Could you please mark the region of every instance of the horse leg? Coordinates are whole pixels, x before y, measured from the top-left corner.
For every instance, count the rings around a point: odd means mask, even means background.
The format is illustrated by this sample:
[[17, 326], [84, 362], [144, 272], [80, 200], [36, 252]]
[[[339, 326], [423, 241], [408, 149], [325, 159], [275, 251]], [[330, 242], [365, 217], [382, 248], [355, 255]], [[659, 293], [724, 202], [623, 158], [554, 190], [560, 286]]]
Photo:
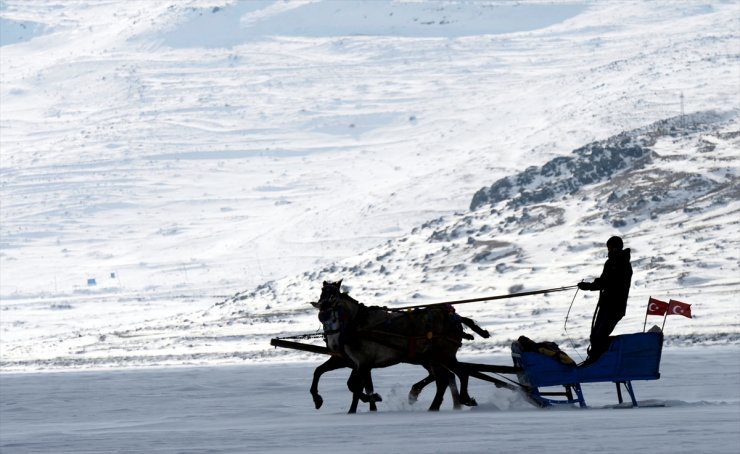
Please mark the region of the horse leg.
[[442, 366], [433, 366], [432, 370], [434, 374], [437, 388], [435, 396], [429, 409], [431, 411], [438, 411], [441, 407], [446, 389], [449, 384], [449, 371]]
[[316, 409], [320, 409], [323, 403], [323, 399], [318, 390], [318, 385], [320, 378], [324, 373], [341, 368], [347, 367], [351, 367], [354, 365], [344, 357], [332, 355], [328, 360], [316, 368], [313, 375], [313, 379], [310, 390]]
[[[349, 413], [356, 413], [357, 405], [359, 400], [370, 404], [370, 410], [373, 411], [377, 410], [374, 404], [382, 400], [381, 396], [373, 392], [373, 387], [370, 368], [366, 366], [354, 368], [347, 382], [348, 389], [353, 393], [353, 400], [350, 408]], [[366, 389], [368, 389], [369, 395], [362, 392]]]
[[366, 376], [365, 390], [368, 396], [372, 397], [369, 402], [369, 411], [377, 411], [376, 402], [381, 401], [381, 397], [374, 392], [374, 387], [371, 375], [369, 372], [367, 378]]
[[419, 395], [424, 388], [435, 379], [428, 365], [422, 365], [429, 372], [428, 376], [413, 385], [412, 386], [409, 392], [408, 397], [409, 404], [414, 404], [417, 400]]
[[357, 408], [360, 398], [358, 394], [353, 393], [353, 395], [350, 407], [348, 411], [348, 414], [354, 414], [357, 412]]
[[448, 375], [449, 377], [449, 387], [451, 395], [453, 402], [453, 409], [461, 409], [462, 405], [460, 398], [460, 395], [455, 378], [455, 374], [450, 371]]
[[352, 393], [352, 401], [348, 413], [352, 414], [356, 413], [358, 403], [360, 399], [362, 392], [363, 385], [357, 369], [353, 369], [353, 370], [348, 379], [347, 384], [348, 388]]
[[[370, 410], [375, 412], [375, 403], [383, 400], [380, 395], [374, 392], [371, 374], [371, 369], [368, 368], [361, 373], [357, 373], [361, 380], [361, 384], [355, 384], [355, 389], [360, 391], [358, 395], [361, 401], [370, 404]], [[363, 394], [362, 389], [367, 392]]]
[[[429, 371], [429, 375], [412, 386], [408, 396], [409, 404], [414, 404], [418, 399], [418, 397], [424, 388], [433, 381], [435, 381], [434, 375], [432, 374], [431, 369], [428, 365], [422, 364], [425, 369]], [[460, 395], [458, 389], [455, 379], [455, 373], [449, 372], [449, 386], [453, 402], [454, 409], [460, 409], [461, 407]]]
[[460, 403], [466, 406], [476, 406], [478, 405], [475, 399], [470, 396], [468, 392], [469, 376], [468, 374], [464, 372], [457, 376], [460, 380]]
[[466, 406], [477, 406], [476, 400], [469, 395], [468, 390], [469, 378], [469, 374], [465, 366], [457, 362], [453, 367], [454, 374], [460, 379], [459, 403]]

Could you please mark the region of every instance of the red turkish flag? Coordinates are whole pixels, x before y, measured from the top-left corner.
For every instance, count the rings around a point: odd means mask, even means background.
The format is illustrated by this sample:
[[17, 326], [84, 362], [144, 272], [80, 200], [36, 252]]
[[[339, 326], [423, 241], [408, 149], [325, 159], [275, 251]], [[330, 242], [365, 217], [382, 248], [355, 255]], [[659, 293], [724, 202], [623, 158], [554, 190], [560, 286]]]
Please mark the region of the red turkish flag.
[[691, 305], [689, 304], [674, 300], [670, 299], [666, 314], [670, 315], [675, 314], [684, 316], [692, 319], [691, 310]]
[[669, 303], [650, 297], [648, 306], [647, 311], [647, 315], [665, 315], [667, 310], [669, 306]]

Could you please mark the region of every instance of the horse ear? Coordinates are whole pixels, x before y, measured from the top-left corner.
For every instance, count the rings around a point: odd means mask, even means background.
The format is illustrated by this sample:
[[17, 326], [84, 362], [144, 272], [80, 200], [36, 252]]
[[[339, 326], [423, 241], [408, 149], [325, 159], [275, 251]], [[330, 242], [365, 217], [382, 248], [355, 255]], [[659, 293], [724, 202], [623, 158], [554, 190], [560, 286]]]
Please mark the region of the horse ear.
[[341, 286], [343, 279], [339, 279], [341, 280], [337, 281], [337, 287], [340, 288], [341, 288]]
[[320, 305], [318, 301], [314, 302], [310, 302], [310, 303], [313, 307], [318, 309], [319, 307], [320, 309]]

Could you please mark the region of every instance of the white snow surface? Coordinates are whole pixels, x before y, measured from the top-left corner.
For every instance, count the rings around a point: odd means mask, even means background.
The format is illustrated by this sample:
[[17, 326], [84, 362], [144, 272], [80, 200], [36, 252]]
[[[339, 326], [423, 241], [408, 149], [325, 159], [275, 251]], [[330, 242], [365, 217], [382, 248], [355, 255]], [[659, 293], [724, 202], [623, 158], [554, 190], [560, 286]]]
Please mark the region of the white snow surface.
[[[740, 446], [740, 197], [740, 4], [736, 1], [390, 1], [320, 0], [40, 1], [0, 0], [0, 451], [7, 452], [519, 452], [739, 452]], [[313, 307], [323, 280], [344, 279], [344, 290], [366, 304], [396, 307], [568, 286], [600, 275], [606, 238], [620, 234], [632, 251], [634, 274], [628, 311], [614, 334], [642, 331], [648, 297], [692, 303], [693, 318], [667, 317], [661, 380], [635, 383], [638, 399], [651, 409], [616, 410], [613, 384], [584, 386], [591, 409], [538, 410], [510, 391], [472, 381], [479, 408], [427, 412], [431, 390], [413, 407], [405, 403], [408, 386], [422, 377], [422, 369], [400, 365], [373, 373], [383, 399], [379, 412], [347, 417], [346, 371], [327, 374], [321, 386], [326, 406], [316, 412], [307, 391], [313, 369], [325, 356], [269, 346], [270, 338], [316, 332], [319, 327]], [[461, 305], [457, 309], [491, 331], [493, 337], [464, 343], [460, 355], [476, 362], [510, 365], [509, 344], [519, 336], [555, 341], [577, 360], [584, 355], [596, 295], [572, 290], [531, 297]], [[645, 146], [651, 152], [610, 176], [523, 206], [501, 201], [471, 209], [473, 195], [503, 178], [520, 178], [528, 168], [537, 169], [509, 200], [577, 180], [580, 174], [549, 174], [538, 170], [586, 145], [609, 140]], [[661, 317], [650, 317], [647, 326], [664, 323]]]
[[[411, 384], [424, 376], [423, 368], [404, 365], [379, 370], [374, 373], [375, 388], [384, 398], [375, 414], [360, 405], [358, 415], [346, 415], [350, 397], [346, 390], [347, 369], [326, 374], [318, 387], [325, 400], [322, 409], [314, 410], [308, 388], [313, 367], [304, 363], [291, 363], [185, 368], [160, 368], [33, 374], [0, 374], [3, 395], [0, 449], [4, 453], [321, 453], [472, 453], [509, 452], [566, 454], [596, 452], [619, 453], [644, 452], [674, 454], [694, 453], [735, 454], [740, 447], [740, 356], [726, 346], [696, 346], [664, 353], [659, 381], [633, 382], [640, 408], [619, 408], [613, 383], [583, 385], [588, 408], [539, 409], [528, 404], [517, 393], [474, 381], [470, 390], [480, 405], [469, 409], [453, 410], [448, 395], [439, 412], [426, 412], [434, 389], [426, 388], [414, 406], [408, 404], [406, 397]], [[480, 358], [493, 365], [508, 362], [511, 357], [497, 355]]]

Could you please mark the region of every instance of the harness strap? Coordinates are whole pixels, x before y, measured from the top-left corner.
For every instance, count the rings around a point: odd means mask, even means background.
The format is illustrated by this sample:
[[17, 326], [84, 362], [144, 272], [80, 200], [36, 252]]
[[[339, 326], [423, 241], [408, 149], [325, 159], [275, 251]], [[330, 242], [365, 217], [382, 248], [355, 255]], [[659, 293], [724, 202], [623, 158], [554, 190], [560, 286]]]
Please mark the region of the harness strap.
[[[423, 334], [416, 336], [408, 334], [400, 334], [373, 328], [383, 325], [390, 329], [393, 321], [398, 319], [401, 314], [394, 316], [390, 315], [395, 311], [390, 311], [386, 308], [368, 307], [357, 301], [358, 309], [353, 318], [348, 321], [348, 314], [334, 304], [332, 310], [339, 319], [339, 327], [328, 329], [324, 322], [324, 336], [340, 334], [340, 344], [352, 342], [352, 338], [364, 337], [379, 344], [406, 354], [411, 358], [415, 358], [419, 353], [419, 349], [428, 347], [433, 341], [440, 340], [449, 342], [459, 348], [462, 344], [462, 338], [458, 339], [445, 334], [436, 333], [431, 330], [427, 330]], [[358, 326], [367, 322], [371, 312], [376, 308], [382, 310], [385, 314], [382, 320], [374, 322], [362, 328]], [[413, 319], [417, 315], [415, 310], [409, 309], [402, 315], [410, 320], [410, 326], [414, 325]], [[450, 306], [445, 308], [448, 316], [454, 313], [454, 308]], [[389, 339], [395, 338], [402, 341], [398, 343], [390, 342]], [[429, 324], [432, 316], [429, 311], [425, 311], [425, 316], [430, 317]], [[323, 324], [321, 310], [319, 316]]]
[[[446, 335], [435, 335], [430, 336], [429, 334], [417, 336], [412, 336], [377, 330], [360, 329], [353, 333], [359, 337], [363, 337], [366, 339], [401, 352], [407, 351], [410, 357], [414, 357], [418, 352], [418, 344], [426, 345], [430, 344], [435, 337], [438, 340], [443, 340], [451, 343], [458, 347], [462, 345], [462, 341]], [[394, 343], [390, 342], [388, 338], [395, 338], [403, 342]]]

